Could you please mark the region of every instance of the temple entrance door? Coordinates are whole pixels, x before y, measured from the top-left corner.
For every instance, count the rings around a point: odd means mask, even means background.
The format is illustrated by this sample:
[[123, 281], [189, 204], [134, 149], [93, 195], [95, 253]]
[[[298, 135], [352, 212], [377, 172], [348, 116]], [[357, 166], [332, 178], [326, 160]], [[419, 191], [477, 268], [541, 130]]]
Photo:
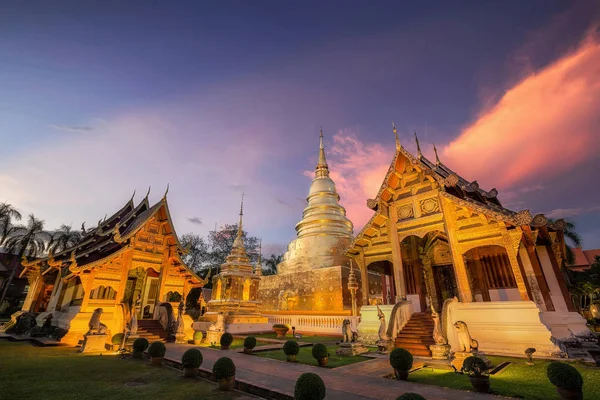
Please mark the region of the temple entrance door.
[[438, 265], [432, 266], [433, 274], [433, 278], [435, 285], [436, 292], [438, 293], [437, 300], [438, 298], [438, 310], [442, 309], [444, 301], [455, 296], [458, 296], [458, 291], [452, 264], [446, 265]]
[[367, 266], [367, 271], [374, 272], [379, 275], [379, 282], [370, 281], [369, 284], [370, 291], [369, 298], [373, 300], [377, 304], [395, 304], [396, 292], [395, 283], [393, 275], [393, 264], [388, 261], [378, 261], [372, 263]]
[[143, 313], [143, 318], [151, 318], [154, 312], [155, 307], [157, 302], [158, 293], [159, 279], [157, 278], [150, 278], [149, 276], [147, 283], [147, 288], [146, 300], [143, 302], [144, 306]]
[[137, 279], [135, 278], [129, 277], [127, 281], [124, 295], [123, 300], [123, 302], [127, 304], [131, 307], [133, 303], [133, 296], [136, 285], [136, 283]]

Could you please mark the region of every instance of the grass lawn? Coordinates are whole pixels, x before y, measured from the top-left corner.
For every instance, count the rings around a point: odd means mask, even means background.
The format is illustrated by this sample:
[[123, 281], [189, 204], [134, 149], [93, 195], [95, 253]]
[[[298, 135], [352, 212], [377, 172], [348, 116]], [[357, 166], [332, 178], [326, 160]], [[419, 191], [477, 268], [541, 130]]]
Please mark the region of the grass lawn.
[[[114, 355], [78, 355], [75, 348], [59, 347], [35, 347], [26, 342], [11, 342], [0, 339], [0, 397], [4, 399], [53, 400], [104, 399], [130, 399], [209, 400], [244, 399], [249, 397], [237, 392], [219, 392], [215, 384], [201, 379], [183, 379], [182, 373], [168, 368], [150, 366], [147, 360], [122, 359]], [[145, 385], [129, 387], [124, 385], [129, 382], [141, 382]]]
[[[504, 357], [488, 356], [494, 366], [506, 361], [513, 362], [510, 366], [500, 373], [490, 377], [492, 393], [507, 396], [519, 397], [528, 400], [544, 400], [557, 398], [556, 389], [547, 379], [546, 370], [549, 361], [535, 360], [535, 366], [525, 366], [525, 359]], [[467, 376], [458, 374], [451, 371], [428, 368], [424, 368], [410, 374], [409, 381], [458, 389], [471, 390], [472, 386]], [[600, 399], [600, 369], [576, 364], [571, 364], [580, 371], [584, 380], [584, 398], [589, 399]]]
[[[296, 339], [300, 342], [314, 343], [333, 342], [342, 340], [342, 336], [320, 336], [315, 335], [311, 336], [304, 336], [300, 339]], [[253, 335], [257, 338], [262, 338], [277, 339], [275, 332], [271, 332], [269, 333], [265, 333]], [[295, 339], [292, 336], [291, 331], [289, 331], [285, 339], [278, 339], [279, 340], [291, 340]]]
[[[327, 367], [330, 368], [334, 368], [363, 361], [369, 360], [369, 358], [358, 356], [339, 356], [334, 353], [339, 346], [326, 346], [330, 355]], [[318, 366], [318, 361], [312, 357], [312, 347], [301, 347], [296, 359], [300, 363], [314, 366]], [[255, 352], [254, 355], [262, 357], [284, 361], [288, 358], [282, 350], [271, 350], [273, 351]]]

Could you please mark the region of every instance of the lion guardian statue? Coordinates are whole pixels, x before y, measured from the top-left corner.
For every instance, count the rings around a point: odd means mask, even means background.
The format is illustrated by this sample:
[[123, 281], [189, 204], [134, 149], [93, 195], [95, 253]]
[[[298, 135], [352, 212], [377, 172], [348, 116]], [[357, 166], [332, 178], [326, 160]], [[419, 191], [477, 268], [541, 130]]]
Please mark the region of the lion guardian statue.
[[88, 324], [89, 330], [86, 335], [102, 335], [106, 334], [107, 330], [107, 326], [101, 322], [100, 323], [100, 318], [103, 312], [103, 308], [96, 308], [93, 313]]
[[473, 350], [477, 351], [478, 347], [478, 343], [477, 340], [471, 338], [466, 323], [462, 321], [458, 321], [453, 325], [457, 330], [457, 334], [459, 343], [459, 347], [460, 351], [466, 352], [470, 352]]
[[352, 331], [351, 327], [351, 323], [349, 319], [344, 319], [343, 322], [342, 328], [342, 332], [343, 338], [342, 343], [356, 342], [357, 341], [359, 337], [357, 332]]

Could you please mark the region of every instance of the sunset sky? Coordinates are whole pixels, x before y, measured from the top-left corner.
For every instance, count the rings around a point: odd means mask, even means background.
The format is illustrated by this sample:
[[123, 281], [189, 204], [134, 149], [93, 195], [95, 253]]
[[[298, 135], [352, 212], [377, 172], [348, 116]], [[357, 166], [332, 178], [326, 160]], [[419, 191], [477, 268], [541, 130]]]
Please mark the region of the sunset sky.
[[600, 248], [600, 1], [488, 1], [388, 2], [184, 1], [156, 2], [138, 1], [59, 1], [4, 1], [0, 13], [0, 202], [6, 201], [46, 221], [49, 230], [63, 223], [90, 226], [122, 206], [136, 189], [138, 202], [152, 186], [150, 201], [159, 201], [169, 183], [169, 202], [178, 234], [193, 232], [204, 235], [217, 224], [236, 223], [241, 192], [245, 192], [245, 230], [264, 239], [266, 253], [282, 251], [295, 234], [294, 227], [301, 216], [317, 157], [319, 126], [323, 126], [329, 166], [356, 233], [373, 213], [365, 206], [366, 199], [375, 196], [395, 151], [391, 123], [395, 121], [403, 146], [414, 153], [413, 131], [417, 131], [424, 154], [432, 157], [434, 141], [444, 162], [468, 180], [476, 180], [484, 190], [496, 187], [505, 207], [574, 221], [584, 240], [584, 248]]

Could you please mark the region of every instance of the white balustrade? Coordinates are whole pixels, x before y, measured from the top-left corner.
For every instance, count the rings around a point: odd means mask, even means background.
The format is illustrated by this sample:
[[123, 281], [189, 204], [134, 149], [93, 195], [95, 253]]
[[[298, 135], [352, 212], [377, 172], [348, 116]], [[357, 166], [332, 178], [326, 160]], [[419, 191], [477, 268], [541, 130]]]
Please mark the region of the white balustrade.
[[302, 333], [306, 332], [311, 333], [317, 333], [341, 335], [343, 321], [348, 318], [351, 322], [351, 329], [356, 332], [360, 317], [356, 316], [318, 316], [296, 315], [265, 315], [268, 319], [269, 324], [285, 324], [291, 327], [294, 326], [297, 332]]

